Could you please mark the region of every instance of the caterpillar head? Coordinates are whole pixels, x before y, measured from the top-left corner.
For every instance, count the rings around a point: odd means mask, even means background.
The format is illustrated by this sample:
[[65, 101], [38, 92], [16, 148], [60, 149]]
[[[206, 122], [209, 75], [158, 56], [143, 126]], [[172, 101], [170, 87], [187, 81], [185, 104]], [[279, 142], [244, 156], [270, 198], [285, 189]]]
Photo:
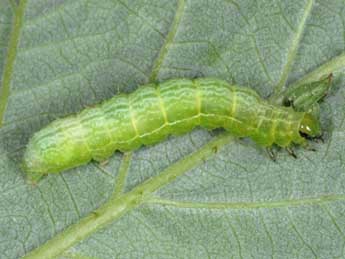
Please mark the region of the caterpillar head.
[[309, 138], [307, 137], [312, 138], [321, 136], [321, 129], [320, 125], [319, 120], [309, 113], [305, 113], [305, 114], [301, 122], [299, 129], [300, 134], [304, 137]]

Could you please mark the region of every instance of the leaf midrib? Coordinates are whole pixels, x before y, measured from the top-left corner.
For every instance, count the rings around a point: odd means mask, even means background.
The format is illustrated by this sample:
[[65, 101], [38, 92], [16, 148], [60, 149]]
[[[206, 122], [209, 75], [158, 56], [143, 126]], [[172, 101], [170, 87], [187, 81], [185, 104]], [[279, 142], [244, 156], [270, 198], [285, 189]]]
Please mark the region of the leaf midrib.
[[231, 135], [224, 133], [206, 144], [200, 149], [165, 169], [157, 176], [148, 180], [134, 188], [134, 189], [116, 198], [111, 199], [98, 209], [79, 221], [78, 223], [69, 227], [65, 230], [48, 241], [37, 249], [22, 258], [26, 259], [43, 258], [48, 259], [56, 257], [69, 248], [81, 241], [81, 240], [119, 218], [126, 213], [142, 204], [156, 191], [162, 187], [173, 181], [179, 176], [183, 175], [187, 171], [210, 158], [215, 152], [215, 150], [219, 150], [234, 139]]

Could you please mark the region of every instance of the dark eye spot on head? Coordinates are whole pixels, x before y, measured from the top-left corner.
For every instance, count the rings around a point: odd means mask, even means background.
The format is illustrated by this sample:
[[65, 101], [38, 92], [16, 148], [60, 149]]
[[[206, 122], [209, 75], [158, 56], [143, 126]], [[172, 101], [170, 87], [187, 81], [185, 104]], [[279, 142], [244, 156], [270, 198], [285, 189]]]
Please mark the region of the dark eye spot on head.
[[313, 139], [311, 136], [301, 131], [299, 131], [299, 134], [304, 138], [309, 140]]
[[284, 98], [283, 101], [283, 106], [288, 107], [293, 107], [294, 109], [294, 101], [293, 100], [288, 98]]
[[323, 143], [324, 139], [323, 141], [323, 137], [322, 135], [318, 136], [315, 136], [313, 137], [301, 131], [299, 131], [299, 134], [304, 138], [308, 140], [321, 140]]

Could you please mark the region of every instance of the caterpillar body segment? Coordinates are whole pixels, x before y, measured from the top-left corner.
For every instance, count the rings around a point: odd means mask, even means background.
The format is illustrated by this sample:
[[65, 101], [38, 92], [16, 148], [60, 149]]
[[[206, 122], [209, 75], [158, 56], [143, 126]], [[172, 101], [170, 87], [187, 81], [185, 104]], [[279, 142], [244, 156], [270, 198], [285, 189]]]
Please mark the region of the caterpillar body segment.
[[284, 107], [270, 104], [261, 98], [256, 92], [249, 88], [230, 85], [223, 80], [207, 78], [192, 79], [173, 79], [156, 85], [150, 84], [139, 88], [131, 94], [124, 94], [118, 95], [92, 108], [88, 108], [77, 114], [56, 120], [38, 132], [30, 139], [24, 157], [24, 167], [30, 178], [37, 180], [44, 174], [58, 172], [87, 163], [92, 160], [103, 161], [113, 154], [117, 149], [123, 152], [137, 149], [142, 145], [150, 145], [161, 141], [171, 134], [178, 135], [191, 131], [194, 127], [199, 126], [209, 129], [223, 128], [238, 137], [250, 137], [258, 144], [265, 147], [269, 147], [276, 144], [282, 147], [288, 147], [293, 143], [303, 145], [307, 142], [300, 132], [314, 137], [319, 134], [319, 122], [312, 116], [304, 112], [296, 112], [290, 107]]

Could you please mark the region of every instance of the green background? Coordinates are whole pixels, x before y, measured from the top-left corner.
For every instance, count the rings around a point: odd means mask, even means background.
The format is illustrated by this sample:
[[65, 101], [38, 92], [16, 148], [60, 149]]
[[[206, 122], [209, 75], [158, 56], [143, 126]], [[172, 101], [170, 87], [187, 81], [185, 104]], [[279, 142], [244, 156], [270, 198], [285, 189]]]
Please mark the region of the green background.
[[[340, 0], [143, 0], [0, 0], [0, 258], [12, 259], [26, 255], [30, 258], [96, 259], [117, 258], [345, 258], [345, 111], [344, 107], [345, 29], [345, 2]], [[221, 131], [211, 132], [198, 128], [185, 136], [171, 137], [162, 143], [125, 154], [115, 153], [104, 168], [95, 162], [61, 174], [47, 176], [36, 187], [27, 183], [19, 165], [26, 143], [32, 134], [54, 119], [90, 106], [121, 92], [130, 92], [143, 83], [179, 77], [211, 76], [254, 88], [264, 98], [277, 93], [288, 85], [316, 80], [331, 72], [335, 74], [331, 91], [321, 106], [325, 143], [312, 143], [317, 153], [297, 148], [298, 159], [293, 159], [284, 150], [278, 151], [277, 163], [269, 159], [264, 150], [249, 141], [234, 139]]]

